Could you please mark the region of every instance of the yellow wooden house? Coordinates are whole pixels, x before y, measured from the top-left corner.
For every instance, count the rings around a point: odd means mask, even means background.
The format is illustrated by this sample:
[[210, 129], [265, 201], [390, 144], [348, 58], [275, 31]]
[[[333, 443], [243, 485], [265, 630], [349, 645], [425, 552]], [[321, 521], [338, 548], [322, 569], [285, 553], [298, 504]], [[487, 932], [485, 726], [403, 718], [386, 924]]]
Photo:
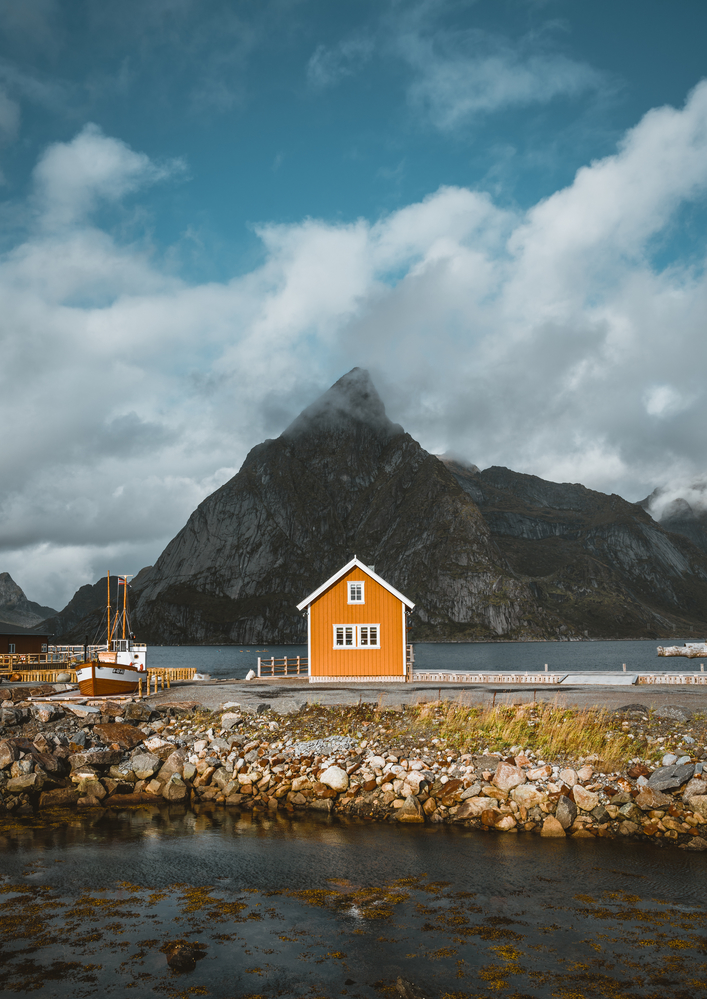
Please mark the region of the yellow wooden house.
[[300, 611], [307, 610], [308, 630], [309, 682], [406, 682], [408, 663], [406, 614], [415, 604], [355, 557], [296, 606]]

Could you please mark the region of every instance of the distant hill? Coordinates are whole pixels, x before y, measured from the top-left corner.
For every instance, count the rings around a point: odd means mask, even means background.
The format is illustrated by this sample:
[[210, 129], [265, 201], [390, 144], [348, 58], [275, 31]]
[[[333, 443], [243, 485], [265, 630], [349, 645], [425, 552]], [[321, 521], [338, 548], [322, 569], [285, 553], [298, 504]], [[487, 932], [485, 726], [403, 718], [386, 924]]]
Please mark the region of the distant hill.
[[0, 575], [0, 623], [9, 626], [17, 626], [21, 628], [33, 629], [46, 618], [57, 613], [53, 608], [40, 605], [33, 601], [28, 600], [20, 586], [14, 582], [9, 573], [3, 571]]
[[[105, 641], [105, 615], [107, 599], [107, 577], [103, 577], [94, 584], [87, 584], [79, 588], [61, 612], [54, 611], [52, 616], [42, 622], [42, 628], [55, 636], [53, 640], [56, 644], [82, 644], [87, 636], [90, 643]], [[117, 576], [111, 576], [111, 604], [114, 609], [117, 605], [118, 593]], [[135, 577], [136, 581], [148, 570], [144, 569]]]

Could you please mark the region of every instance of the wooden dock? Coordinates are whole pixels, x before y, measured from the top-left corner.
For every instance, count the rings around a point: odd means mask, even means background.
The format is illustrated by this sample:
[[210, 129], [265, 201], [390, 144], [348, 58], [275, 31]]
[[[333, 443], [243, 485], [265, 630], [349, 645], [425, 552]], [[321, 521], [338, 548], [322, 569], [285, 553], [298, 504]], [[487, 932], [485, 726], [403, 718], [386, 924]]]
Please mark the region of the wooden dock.
[[612, 672], [555, 672], [477, 673], [458, 671], [437, 671], [415, 670], [412, 675], [412, 682], [480, 684], [507, 684], [536, 686], [603, 685], [707, 685], [707, 672], [672, 672], [650, 673], [616, 671]]

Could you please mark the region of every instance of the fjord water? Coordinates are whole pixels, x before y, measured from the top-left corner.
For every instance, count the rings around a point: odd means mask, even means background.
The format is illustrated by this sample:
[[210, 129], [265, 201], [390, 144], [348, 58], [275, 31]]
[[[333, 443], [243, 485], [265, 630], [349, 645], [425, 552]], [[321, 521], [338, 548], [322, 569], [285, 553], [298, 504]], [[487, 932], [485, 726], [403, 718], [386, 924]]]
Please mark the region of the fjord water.
[[[414, 983], [429, 997], [512, 995], [528, 997], [669, 996], [684, 999], [707, 991], [705, 856], [640, 844], [595, 840], [544, 840], [525, 834], [489, 834], [441, 826], [405, 827], [286, 815], [242, 815], [213, 808], [192, 812], [164, 805], [122, 812], [105, 810], [34, 828], [30, 820], [0, 830], [1, 995], [82, 996], [208, 996], [221, 997], [392, 997], [398, 975]], [[169, 969], [161, 946], [175, 938], [205, 944], [205, 956], [192, 971], [179, 975]]]
[[[628, 672], [700, 671], [700, 661], [677, 657], [669, 658], [657, 657], [657, 645], [683, 644], [683, 639], [663, 639], [644, 641], [512, 642], [462, 643], [415, 643], [415, 666], [420, 669], [495, 672], [543, 671], [547, 662], [549, 671], [584, 672], [621, 671], [624, 662]], [[155, 667], [170, 666], [194, 667], [216, 678], [244, 678], [248, 670], [256, 668], [258, 658], [307, 656], [307, 646], [270, 645], [266, 646], [150, 646], [148, 650], [149, 665]]]

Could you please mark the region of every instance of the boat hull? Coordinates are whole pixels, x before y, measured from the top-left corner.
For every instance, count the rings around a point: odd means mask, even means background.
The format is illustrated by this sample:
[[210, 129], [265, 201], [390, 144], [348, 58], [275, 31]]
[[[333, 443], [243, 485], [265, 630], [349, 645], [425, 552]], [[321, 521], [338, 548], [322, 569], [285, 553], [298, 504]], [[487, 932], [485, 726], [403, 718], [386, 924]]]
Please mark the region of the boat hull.
[[121, 666], [98, 661], [93, 661], [84, 664], [81, 668], [77, 669], [77, 679], [80, 692], [85, 696], [100, 696], [137, 693], [140, 676], [145, 676], [145, 672], [126, 666]]

